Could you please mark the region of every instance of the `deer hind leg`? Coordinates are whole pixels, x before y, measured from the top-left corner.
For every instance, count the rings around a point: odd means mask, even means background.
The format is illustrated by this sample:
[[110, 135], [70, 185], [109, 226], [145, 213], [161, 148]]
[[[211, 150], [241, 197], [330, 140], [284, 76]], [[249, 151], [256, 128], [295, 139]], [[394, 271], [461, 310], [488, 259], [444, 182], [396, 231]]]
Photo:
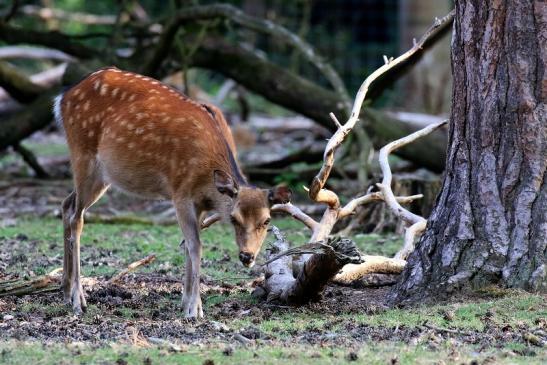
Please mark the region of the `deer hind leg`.
[[64, 239], [64, 246], [63, 269], [63, 275], [62, 286], [65, 304], [71, 304], [71, 296], [72, 288], [71, 284], [72, 268], [72, 250], [70, 240], [71, 236], [70, 219], [74, 213], [76, 197], [76, 192], [72, 191], [62, 204], [63, 231]]
[[191, 261], [186, 240], [183, 240], [181, 244], [183, 251], [184, 249], [185, 265], [185, 269], [183, 289], [182, 302], [182, 307], [185, 312], [188, 306], [191, 295], [192, 282], [191, 280], [192, 272]]
[[184, 317], [191, 318], [203, 317], [203, 312], [200, 294], [200, 282], [201, 246], [201, 242], [199, 236], [199, 221], [193, 204], [187, 203], [175, 203], [177, 212], [177, 217], [182, 231], [185, 238], [186, 265], [185, 270], [185, 282], [182, 302]]
[[65, 245], [64, 264], [67, 270], [63, 282], [63, 290], [66, 301], [71, 303], [75, 314], [81, 314], [86, 307], [86, 302], [83, 289], [81, 284], [80, 263], [80, 238], [84, 224], [83, 217], [86, 209], [93, 205], [104, 193], [108, 189], [109, 185], [104, 182], [100, 169], [94, 157], [88, 158], [80, 158], [76, 164], [73, 164], [75, 187], [75, 191], [69, 195], [63, 204], [63, 214]]

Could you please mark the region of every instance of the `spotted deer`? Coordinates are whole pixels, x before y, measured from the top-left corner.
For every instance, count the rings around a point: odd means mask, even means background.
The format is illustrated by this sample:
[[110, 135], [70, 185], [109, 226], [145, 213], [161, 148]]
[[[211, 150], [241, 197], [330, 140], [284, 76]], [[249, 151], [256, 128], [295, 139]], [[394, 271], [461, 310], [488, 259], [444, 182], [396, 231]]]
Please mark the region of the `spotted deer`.
[[62, 203], [64, 234], [64, 255], [62, 288], [65, 300], [78, 315], [86, 308], [86, 301], [80, 278], [80, 238], [84, 223], [84, 212], [96, 202], [111, 185], [141, 197], [156, 199], [168, 199], [173, 202], [180, 227], [185, 238], [184, 248], [186, 259], [182, 308], [186, 317], [203, 317], [203, 312], [199, 290], [200, 266], [202, 248], [199, 235], [200, 227], [206, 212], [216, 212], [233, 225], [241, 263], [248, 267], [252, 266], [265, 238], [270, 220], [270, 206], [276, 203], [287, 202], [290, 198], [290, 191], [282, 187], [266, 190], [248, 184], [237, 163], [235, 143], [227, 123], [219, 109], [211, 105], [197, 103], [179, 92], [151, 78], [110, 67], [96, 71], [54, 100], [54, 116], [64, 129], [70, 152], [70, 159], [73, 172], [74, 190]]

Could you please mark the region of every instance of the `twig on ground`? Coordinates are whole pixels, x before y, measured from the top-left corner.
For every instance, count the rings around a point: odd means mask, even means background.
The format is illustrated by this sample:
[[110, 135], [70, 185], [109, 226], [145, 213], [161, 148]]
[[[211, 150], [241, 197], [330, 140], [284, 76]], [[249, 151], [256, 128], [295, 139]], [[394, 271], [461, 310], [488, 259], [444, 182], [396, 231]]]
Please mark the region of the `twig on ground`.
[[423, 325], [423, 327], [436, 331], [449, 333], [462, 335], [469, 336], [473, 335], [474, 334], [466, 331], [451, 329], [439, 327], [432, 325], [426, 323], [426, 324]]
[[132, 263], [125, 269], [111, 278], [108, 282], [109, 283], [114, 283], [118, 281], [126, 275], [131, 272], [142, 266], [147, 265], [154, 261], [156, 259], [156, 255], [153, 254], [148, 256], [147, 257]]

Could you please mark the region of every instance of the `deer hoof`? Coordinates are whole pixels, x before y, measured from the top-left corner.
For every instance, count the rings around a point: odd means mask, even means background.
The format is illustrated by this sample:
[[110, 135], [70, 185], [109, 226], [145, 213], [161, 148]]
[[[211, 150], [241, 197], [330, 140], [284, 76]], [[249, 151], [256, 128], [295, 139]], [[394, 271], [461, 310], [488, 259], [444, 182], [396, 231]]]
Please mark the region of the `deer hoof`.
[[74, 314], [78, 316], [82, 315], [86, 311], [87, 305], [83, 289], [82, 289], [81, 285], [77, 285], [72, 289], [71, 301]]
[[201, 300], [199, 297], [197, 300], [190, 300], [187, 302], [185, 304], [183, 299], [183, 309], [185, 318], [202, 318], [204, 317]]

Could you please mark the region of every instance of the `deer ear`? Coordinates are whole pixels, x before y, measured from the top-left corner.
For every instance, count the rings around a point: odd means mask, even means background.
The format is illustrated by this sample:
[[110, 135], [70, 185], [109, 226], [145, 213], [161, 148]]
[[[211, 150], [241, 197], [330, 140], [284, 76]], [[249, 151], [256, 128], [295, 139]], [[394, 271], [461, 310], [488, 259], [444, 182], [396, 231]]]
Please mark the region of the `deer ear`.
[[218, 191], [222, 194], [228, 195], [229, 197], [233, 198], [237, 195], [238, 191], [238, 185], [231, 176], [223, 171], [219, 170], [214, 170], [214, 183]]
[[270, 205], [278, 204], [282, 204], [289, 203], [291, 198], [292, 193], [290, 189], [288, 187], [284, 186], [279, 186], [274, 188], [273, 188], [268, 191], [268, 198]]

